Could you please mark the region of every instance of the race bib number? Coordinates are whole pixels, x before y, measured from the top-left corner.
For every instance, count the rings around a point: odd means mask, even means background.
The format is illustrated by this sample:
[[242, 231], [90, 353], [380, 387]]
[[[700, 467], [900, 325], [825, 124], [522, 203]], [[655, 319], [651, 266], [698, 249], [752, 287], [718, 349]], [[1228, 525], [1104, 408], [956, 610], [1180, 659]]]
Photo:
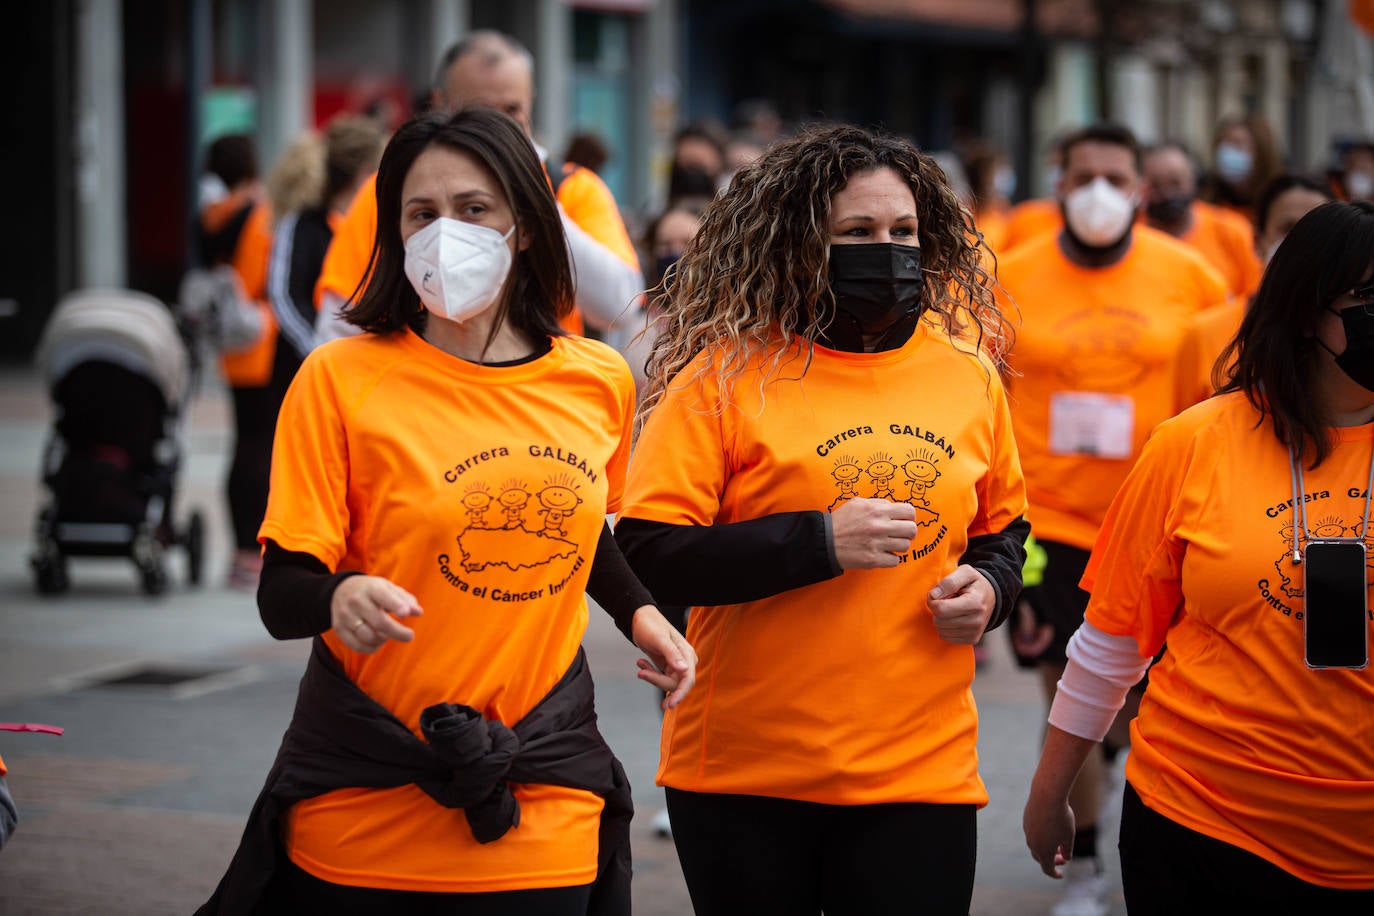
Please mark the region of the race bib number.
[[1052, 453], [1060, 455], [1087, 455], [1115, 459], [1128, 459], [1133, 455], [1134, 403], [1130, 396], [1087, 392], [1055, 392], [1052, 397], [1050, 407], [1050, 447]]

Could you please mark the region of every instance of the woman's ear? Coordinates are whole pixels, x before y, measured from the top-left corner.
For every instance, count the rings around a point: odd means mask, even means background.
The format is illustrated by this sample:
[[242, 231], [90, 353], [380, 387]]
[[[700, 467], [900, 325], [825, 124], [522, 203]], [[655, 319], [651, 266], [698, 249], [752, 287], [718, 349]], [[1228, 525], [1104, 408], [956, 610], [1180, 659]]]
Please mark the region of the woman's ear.
[[517, 220], [516, 225], [517, 251], [527, 251], [531, 244], [531, 237], [526, 230], [526, 225], [522, 220]]

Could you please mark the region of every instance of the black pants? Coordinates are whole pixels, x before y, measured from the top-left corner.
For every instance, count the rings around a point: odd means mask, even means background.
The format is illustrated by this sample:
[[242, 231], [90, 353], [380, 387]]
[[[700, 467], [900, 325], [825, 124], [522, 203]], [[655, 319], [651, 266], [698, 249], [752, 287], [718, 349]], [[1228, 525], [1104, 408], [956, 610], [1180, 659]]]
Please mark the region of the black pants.
[[280, 396], [270, 384], [259, 387], [235, 387], [231, 389], [234, 413], [235, 433], [234, 451], [227, 483], [227, 491], [235, 548], [240, 549], [257, 549], [257, 532], [265, 515], [269, 485], [272, 448]]
[[974, 806], [907, 803], [844, 806], [743, 795], [697, 793], [668, 788], [666, 794], [676, 846], [696, 916], [757, 916], [814, 916], [822, 911], [829, 916], [966, 916], [969, 910], [976, 860], [976, 810]]
[[484, 893], [437, 893], [354, 887], [335, 884], [315, 877], [283, 857], [284, 861], [268, 891], [267, 901], [272, 912], [299, 914], [319, 913], [334, 916], [490, 916], [584, 916], [591, 894], [591, 885], [571, 887]]
[[1148, 808], [1130, 785], [1126, 784], [1121, 816], [1119, 844], [1125, 899], [1130, 916], [1188, 916], [1194, 914], [1244, 913], [1248, 916], [1294, 916], [1310, 914], [1337, 916], [1374, 913], [1374, 890], [1357, 891], [1332, 889], [1308, 883], [1243, 849], [1193, 831]]

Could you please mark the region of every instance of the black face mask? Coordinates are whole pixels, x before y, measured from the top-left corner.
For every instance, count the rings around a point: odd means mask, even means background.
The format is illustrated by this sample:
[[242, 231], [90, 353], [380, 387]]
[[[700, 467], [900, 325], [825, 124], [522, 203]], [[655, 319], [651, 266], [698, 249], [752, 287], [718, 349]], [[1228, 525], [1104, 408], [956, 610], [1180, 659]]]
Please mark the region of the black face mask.
[[1342, 353], [1335, 355], [1335, 364], [1356, 383], [1367, 390], [1374, 391], [1374, 303], [1362, 303], [1344, 309], [1336, 313], [1342, 318], [1346, 339], [1346, 347]]
[[653, 289], [661, 283], [680, 258], [681, 254], [660, 255], [656, 260], [650, 275], [646, 277], [649, 289]]
[[897, 317], [919, 310], [922, 291], [920, 252], [918, 247], [888, 243], [870, 243], [849, 245], [832, 245], [830, 249], [830, 286], [837, 307], [868, 328], [881, 328]]
[[890, 243], [868, 243], [848, 245], [832, 245], [830, 249], [830, 286], [837, 310], [830, 324], [823, 333], [823, 342], [837, 349], [854, 352], [864, 351], [863, 334], [880, 334], [871, 350], [879, 351], [898, 347], [909, 338], [919, 319], [922, 309], [922, 284], [919, 247]]
[[1146, 215], [1151, 222], [1169, 226], [1177, 225], [1186, 217], [1193, 200], [1193, 195], [1183, 194], [1165, 197], [1161, 199], [1151, 199], [1146, 204]]

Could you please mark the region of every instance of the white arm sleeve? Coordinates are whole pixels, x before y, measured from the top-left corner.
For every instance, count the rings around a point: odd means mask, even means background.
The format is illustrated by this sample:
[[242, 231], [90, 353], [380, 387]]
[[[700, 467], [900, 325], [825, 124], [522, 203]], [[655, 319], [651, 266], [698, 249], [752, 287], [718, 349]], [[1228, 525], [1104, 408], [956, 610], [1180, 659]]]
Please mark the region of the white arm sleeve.
[[1124, 701], [1129, 688], [1138, 682], [1150, 665], [1152, 659], [1140, 657], [1136, 642], [1132, 637], [1109, 635], [1085, 620], [1069, 641], [1067, 652], [1068, 661], [1049, 715], [1049, 724], [1078, 737], [1099, 741], [1105, 736]]
[[642, 273], [627, 263], [571, 220], [560, 206], [560, 215], [568, 242], [577, 303], [588, 323], [597, 329], [604, 330], [634, 314], [633, 307], [643, 287]]
[[340, 312], [346, 302], [335, 293], [325, 292], [322, 297], [315, 324], [315, 337], [318, 345], [336, 339], [360, 334], [361, 329], [340, 317]]

